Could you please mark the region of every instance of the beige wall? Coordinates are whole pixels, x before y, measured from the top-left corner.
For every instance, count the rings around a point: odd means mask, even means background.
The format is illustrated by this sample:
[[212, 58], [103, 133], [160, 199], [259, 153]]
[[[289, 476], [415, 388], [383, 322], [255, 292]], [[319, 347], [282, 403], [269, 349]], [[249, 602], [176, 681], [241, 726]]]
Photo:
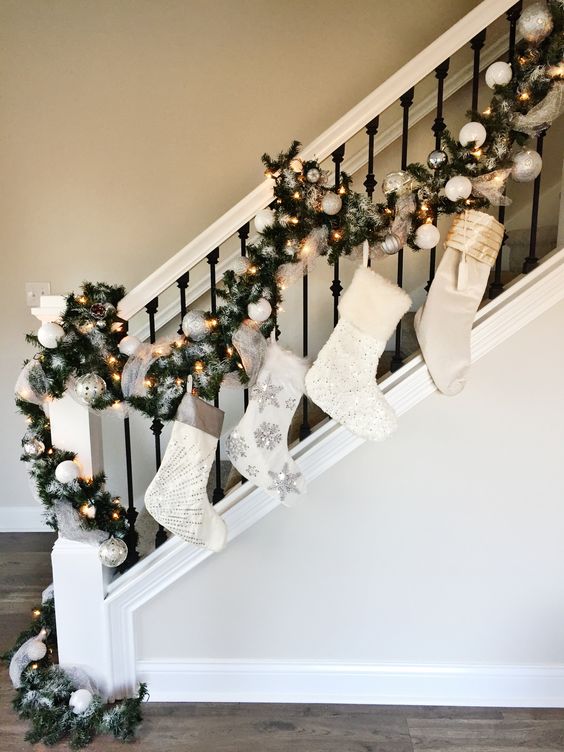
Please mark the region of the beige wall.
[[30, 501], [24, 468], [18, 461], [22, 420], [13, 413], [12, 387], [22, 360], [29, 353], [22, 336], [36, 325], [25, 306], [24, 282], [50, 280], [54, 292], [70, 291], [84, 279], [123, 283], [130, 288], [255, 185], [261, 177], [259, 154], [284, 148], [294, 136], [306, 143], [479, 2], [475, 0], [427, 0], [423, 14], [419, 0], [386, 3], [376, 0], [320, 0], [272, 2], [265, 0], [152, 0], [0, 0], [1, 114], [0, 168], [2, 173], [0, 239], [2, 251], [3, 357], [0, 392], [3, 428], [0, 445], [5, 468], [0, 505], [21, 505]]

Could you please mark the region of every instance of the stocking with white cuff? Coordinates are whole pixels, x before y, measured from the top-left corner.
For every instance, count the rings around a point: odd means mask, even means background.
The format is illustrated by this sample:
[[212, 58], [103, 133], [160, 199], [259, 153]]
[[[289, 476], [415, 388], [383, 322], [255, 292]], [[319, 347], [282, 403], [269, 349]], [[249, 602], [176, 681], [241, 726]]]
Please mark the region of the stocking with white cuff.
[[188, 393], [183, 397], [176, 414], [171, 436], [161, 466], [148, 488], [145, 497], [145, 505], [148, 511], [163, 527], [187, 541], [199, 546], [204, 546], [213, 551], [220, 551], [226, 543], [227, 531], [225, 523], [210, 503], [207, 494], [207, 483], [224, 417], [223, 411]]
[[299, 495], [305, 493], [305, 479], [288, 451], [287, 438], [290, 424], [303, 393], [306, 363], [290, 351], [282, 349], [275, 341], [269, 341], [265, 356], [255, 384], [250, 391], [249, 403], [244, 416], [229, 436], [226, 443], [227, 453], [233, 465], [246, 478], [278, 498], [286, 506], [293, 506]]
[[437, 269], [426, 300], [415, 316], [415, 329], [425, 362], [438, 390], [447, 395], [456, 395], [464, 388], [471, 358], [470, 346], [472, 325], [480, 303], [483, 298], [491, 269], [494, 265], [503, 240], [504, 228], [494, 217], [476, 210], [468, 210], [454, 219], [446, 239], [444, 254]]

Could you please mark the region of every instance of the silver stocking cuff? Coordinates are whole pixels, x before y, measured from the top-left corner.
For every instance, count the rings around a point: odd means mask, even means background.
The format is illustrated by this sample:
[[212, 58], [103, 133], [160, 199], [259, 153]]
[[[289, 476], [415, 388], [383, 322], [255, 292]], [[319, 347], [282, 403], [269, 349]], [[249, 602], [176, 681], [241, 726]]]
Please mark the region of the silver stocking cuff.
[[176, 413], [175, 420], [198, 429], [216, 438], [220, 437], [224, 416], [223, 411], [199, 398], [187, 393], [183, 398]]

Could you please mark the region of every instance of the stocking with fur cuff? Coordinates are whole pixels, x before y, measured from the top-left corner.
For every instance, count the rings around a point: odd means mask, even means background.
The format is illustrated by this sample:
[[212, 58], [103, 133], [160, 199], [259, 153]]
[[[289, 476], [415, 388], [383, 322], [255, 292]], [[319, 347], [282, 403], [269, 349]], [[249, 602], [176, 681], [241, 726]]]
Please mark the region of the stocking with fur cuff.
[[304, 380], [307, 364], [293, 353], [282, 348], [273, 340], [268, 343], [264, 360], [255, 384], [250, 391], [249, 403], [244, 416], [229, 436], [226, 443], [227, 453], [234, 467], [246, 478], [278, 498], [286, 506], [292, 506], [305, 491], [305, 481], [298, 467], [288, 452], [287, 439], [290, 423], [303, 394]]
[[491, 269], [494, 265], [503, 240], [504, 228], [495, 218], [483, 212], [470, 209], [454, 219], [445, 242], [445, 251], [436, 272], [425, 303], [417, 312], [415, 318], [415, 329], [425, 362], [438, 390], [447, 395], [456, 395], [464, 388], [471, 357], [470, 345], [472, 325], [480, 303], [483, 298]]
[[359, 436], [372, 440], [382, 440], [395, 430], [397, 423], [396, 415], [384, 397], [376, 382], [376, 373], [379, 359], [391, 334], [411, 303], [409, 296], [396, 285], [367, 268], [360, 267], [356, 272], [351, 284], [339, 303], [340, 320], [306, 376], [306, 392], [320, 408], [338, 422]]

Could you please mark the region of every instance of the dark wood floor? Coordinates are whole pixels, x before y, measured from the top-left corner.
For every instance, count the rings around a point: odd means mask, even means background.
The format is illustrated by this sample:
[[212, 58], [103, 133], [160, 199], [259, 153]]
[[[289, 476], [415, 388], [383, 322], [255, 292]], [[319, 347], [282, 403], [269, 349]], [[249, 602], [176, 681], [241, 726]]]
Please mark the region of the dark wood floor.
[[[532, 710], [330, 705], [184, 704], [165, 704], [151, 703], [144, 706], [144, 722], [134, 748], [150, 752], [382, 752], [564, 752], [564, 710]], [[28, 625], [31, 607], [39, 600], [41, 591], [50, 581], [50, 553], [53, 537], [48, 534], [0, 534], [0, 651], [6, 649], [20, 630]], [[0, 752], [19, 752], [32, 749], [23, 739], [27, 725], [19, 721], [10, 708], [12, 692], [7, 672], [4, 668], [0, 676]], [[123, 745], [101, 737], [89, 749], [93, 752], [112, 752], [125, 749]], [[45, 746], [36, 745], [37, 752], [44, 752]]]

